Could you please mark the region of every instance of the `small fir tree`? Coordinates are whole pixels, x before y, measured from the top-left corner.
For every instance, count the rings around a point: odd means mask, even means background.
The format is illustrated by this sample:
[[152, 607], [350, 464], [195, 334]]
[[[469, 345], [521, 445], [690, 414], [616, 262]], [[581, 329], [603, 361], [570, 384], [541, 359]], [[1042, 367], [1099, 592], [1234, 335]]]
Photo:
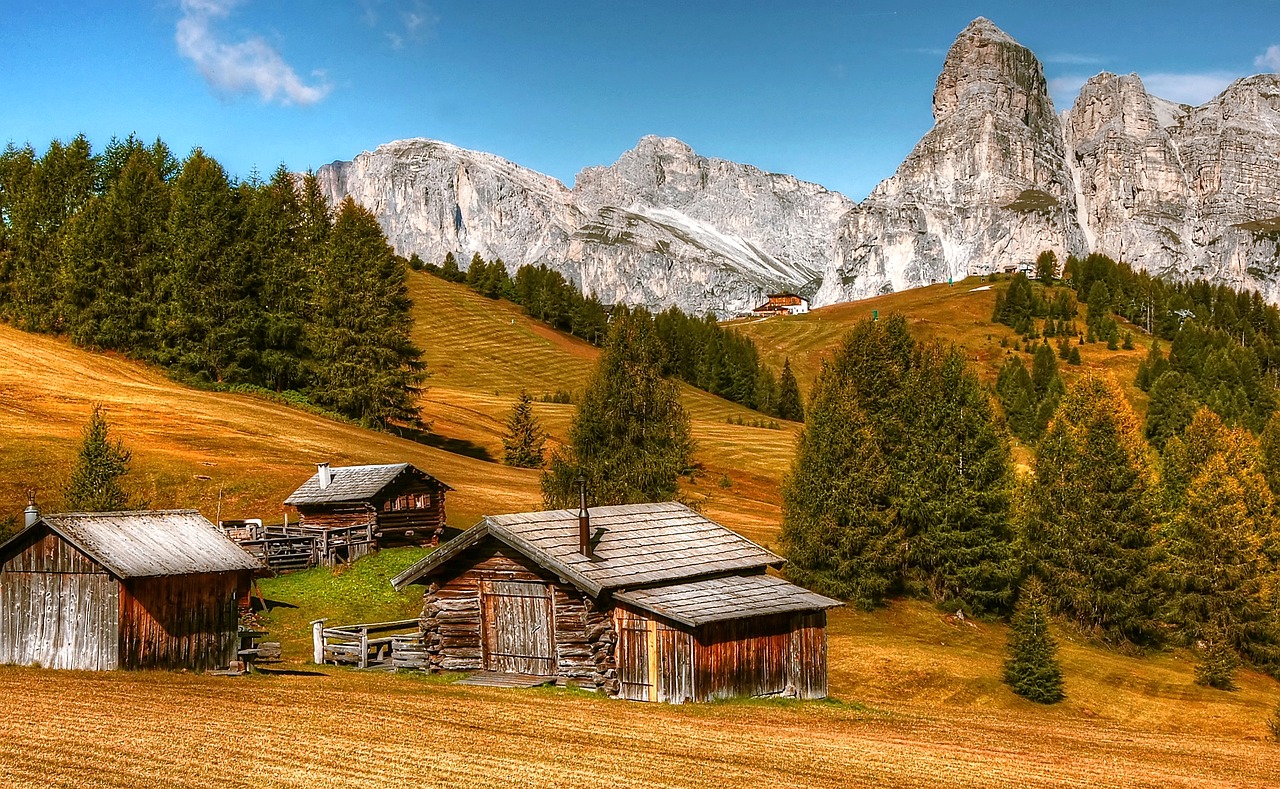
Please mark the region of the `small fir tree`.
[[1004, 667], [1004, 680], [1015, 693], [1036, 703], [1052, 704], [1064, 699], [1062, 671], [1056, 657], [1057, 647], [1049, 631], [1048, 603], [1042, 585], [1036, 577], [1030, 577], [1022, 583], [1012, 619], [1007, 649], [1008, 654]]
[[522, 389], [517, 400], [512, 409], [507, 421], [507, 427], [502, 439], [504, 450], [504, 462], [510, 466], [525, 468], [541, 468], [545, 461], [545, 448], [546, 434], [533, 412], [532, 399], [527, 390]]
[[1194, 670], [1196, 683], [1204, 686], [1227, 691], [1236, 691], [1235, 674], [1240, 664], [1240, 659], [1223, 632], [1215, 627], [1206, 634], [1199, 658]]
[[1035, 266], [1036, 278], [1040, 283], [1047, 286], [1052, 285], [1057, 273], [1057, 261], [1056, 254], [1051, 250], [1045, 250], [1038, 255]]
[[784, 360], [784, 364], [779, 381], [776, 414], [779, 418], [804, 422], [804, 409], [797, 381], [787, 358]]
[[81, 448], [68, 486], [65, 491], [66, 506], [69, 511], [86, 512], [116, 511], [126, 509], [128, 498], [119, 481], [128, 473], [131, 454], [120, 439], [112, 440], [109, 426], [100, 404], [96, 404], [84, 430]]

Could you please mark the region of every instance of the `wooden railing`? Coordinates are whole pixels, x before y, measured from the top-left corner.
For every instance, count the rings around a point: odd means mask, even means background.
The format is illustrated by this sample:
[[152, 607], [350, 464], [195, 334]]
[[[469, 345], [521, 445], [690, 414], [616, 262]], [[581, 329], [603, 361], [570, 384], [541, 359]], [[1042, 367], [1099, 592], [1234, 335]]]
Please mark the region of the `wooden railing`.
[[313, 620], [313, 661], [318, 664], [351, 665], [359, 668], [386, 667], [426, 670], [427, 656], [418, 619], [329, 627], [325, 626], [326, 619]]

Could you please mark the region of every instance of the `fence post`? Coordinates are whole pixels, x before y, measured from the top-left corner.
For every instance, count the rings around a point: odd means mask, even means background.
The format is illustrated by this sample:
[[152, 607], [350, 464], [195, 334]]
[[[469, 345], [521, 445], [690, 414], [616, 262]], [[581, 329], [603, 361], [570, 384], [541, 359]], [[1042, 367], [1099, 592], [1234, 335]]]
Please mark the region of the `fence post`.
[[361, 627], [361, 636], [360, 640], [361, 650], [359, 668], [367, 668], [368, 662], [368, 626]]
[[324, 624], [328, 619], [318, 619], [311, 622], [313, 630], [313, 662], [318, 665], [323, 665], [324, 661], [324, 634], [323, 636]]

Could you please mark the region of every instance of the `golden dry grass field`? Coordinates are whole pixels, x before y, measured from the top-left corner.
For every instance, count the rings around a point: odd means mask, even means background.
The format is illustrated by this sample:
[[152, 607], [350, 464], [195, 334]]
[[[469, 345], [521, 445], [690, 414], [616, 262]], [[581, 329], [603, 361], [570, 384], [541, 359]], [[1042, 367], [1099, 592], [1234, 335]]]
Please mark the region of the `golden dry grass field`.
[[[328, 669], [317, 673], [225, 678], [169, 673], [89, 674], [0, 667], [0, 786], [388, 786], [704, 786], [1280, 786], [1280, 747], [1266, 741], [1266, 720], [1280, 697], [1280, 684], [1244, 671], [1238, 693], [1196, 687], [1185, 654], [1128, 657], [1061, 636], [1068, 700], [1048, 709], [1017, 699], [999, 680], [1005, 630], [996, 624], [954, 623], [924, 603], [899, 602], [879, 612], [833, 611], [830, 630], [831, 703], [745, 702], [674, 708], [606, 700], [569, 690], [508, 691], [450, 685], [445, 679]], [[513, 305], [486, 300], [460, 287], [414, 273], [416, 337], [432, 373], [421, 407], [433, 424], [433, 447], [325, 419], [256, 397], [205, 392], [181, 386], [143, 365], [0, 326], [0, 517], [19, 513], [29, 486], [55, 507], [89, 409], [98, 401], [134, 455], [133, 483], [154, 507], [194, 506], [210, 517], [223, 516], [280, 518], [280, 500], [324, 459], [337, 463], [409, 460], [451, 484], [450, 523], [466, 527], [480, 514], [538, 507], [537, 475], [473, 456], [499, 457], [502, 421], [521, 387], [535, 395], [582, 389], [598, 351], [525, 319]], [[852, 320], [901, 310], [919, 335], [960, 341], [992, 376], [1007, 352], [988, 318], [995, 295], [968, 281], [743, 326], [777, 367], [789, 355], [804, 387]], [[753, 413], [686, 387], [703, 473], [685, 489], [710, 516], [766, 544], [777, 539], [780, 479], [790, 462], [798, 425], [769, 430], [726, 423]], [[267, 598], [288, 605], [270, 613], [292, 672], [312, 671], [305, 662], [306, 622], [313, 616], [369, 619], [413, 614], [418, 593], [393, 594], [381, 580], [412, 557], [389, 552], [343, 572], [312, 571], [263, 583]], [[1085, 347], [1085, 365], [1113, 368], [1127, 385], [1146, 347], [1132, 352]], [[564, 439], [573, 406], [538, 403], [535, 410], [556, 441]]]

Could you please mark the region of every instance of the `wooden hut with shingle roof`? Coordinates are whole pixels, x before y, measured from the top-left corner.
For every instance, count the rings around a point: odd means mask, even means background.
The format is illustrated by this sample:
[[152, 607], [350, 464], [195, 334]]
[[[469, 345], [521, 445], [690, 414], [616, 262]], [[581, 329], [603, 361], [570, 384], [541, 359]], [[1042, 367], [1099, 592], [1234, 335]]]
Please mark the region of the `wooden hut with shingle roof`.
[[229, 667], [237, 658], [240, 604], [247, 605], [251, 578], [260, 565], [195, 510], [53, 514], [40, 517], [0, 547], [0, 664], [36, 665], [59, 669], [180, 668], [199, 670]]
[[437, 545], [445, 527], [445, 494], [451, 487], [408, 463], [332, 467], [327, 463], [318, 464], [317, 471], [283, 502], [299, 511], [301, 531], [316, 537], [319, 564], [330, 565], [351, 562], [378, 548], [402, 545]]
[[841, 603], [766, 574], [784, 559], [680, 504], [670, 502], [489, 516], [392, 580], [398, 590], [414, 583], [428, 583], [421, 625], [433, 670], [476, 670], [543, 677], [635, 700], [682, 702], [741, 696], [825, 697], [827, 688], [826, 610]]

